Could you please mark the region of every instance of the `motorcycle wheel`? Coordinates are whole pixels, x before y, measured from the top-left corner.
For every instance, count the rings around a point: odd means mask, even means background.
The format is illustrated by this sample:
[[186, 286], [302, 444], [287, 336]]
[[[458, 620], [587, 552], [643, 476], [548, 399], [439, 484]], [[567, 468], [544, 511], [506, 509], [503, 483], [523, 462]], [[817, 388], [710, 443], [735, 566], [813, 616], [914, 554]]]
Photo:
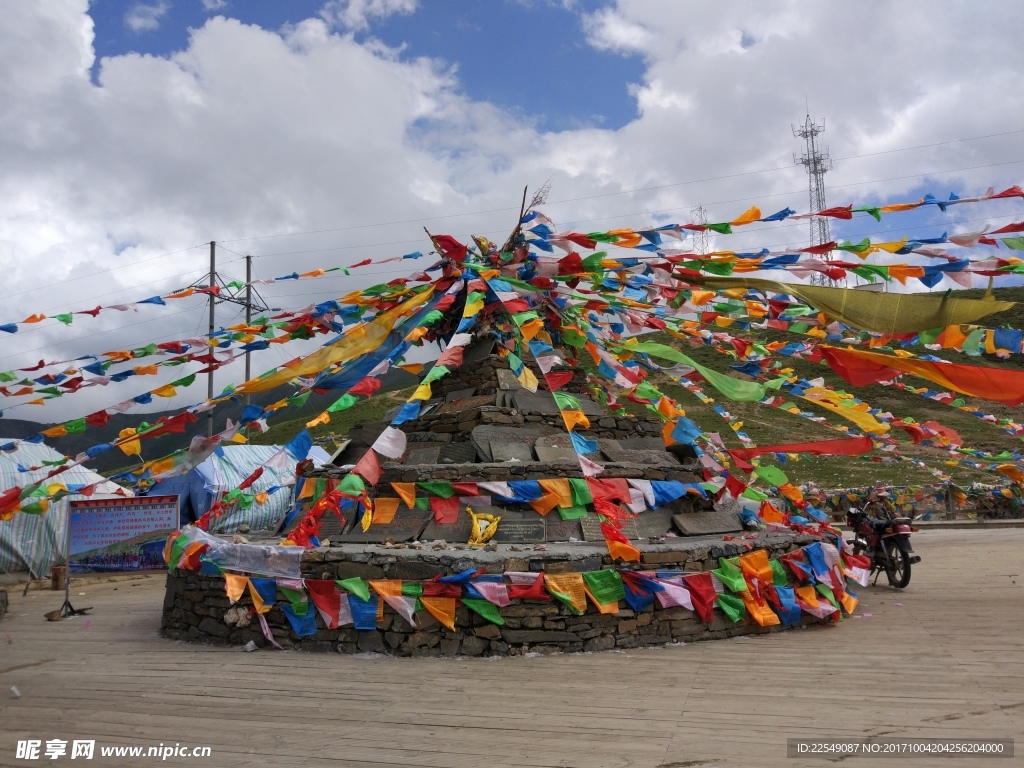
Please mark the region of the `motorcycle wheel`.
[[911, 566], [909, 555], [901, 549], [894, 540], [889, 540], [885, 545], [889, 563], [886, 569], [887, 577], [891, 586], [897, 589], [902, 589], [909, 585], [911, 577]]

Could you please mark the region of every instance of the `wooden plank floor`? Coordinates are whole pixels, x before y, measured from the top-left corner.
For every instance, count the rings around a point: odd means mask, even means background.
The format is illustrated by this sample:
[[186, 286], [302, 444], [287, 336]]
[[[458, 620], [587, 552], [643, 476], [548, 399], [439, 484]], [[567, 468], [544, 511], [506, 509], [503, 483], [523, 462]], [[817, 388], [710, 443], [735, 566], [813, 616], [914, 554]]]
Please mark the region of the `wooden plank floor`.
[[[263, 651], [254, 653], [166, 641], [157, 635], [164, 578], [73, 584], [73, 604], [95, 606], [92, 616], [48, 624], [42, 614], [59, 606], [62, 597], [51, 591], [11, 592], [11, 612], [0, 624], [0, 765], [42, 764], [13, 759], [16, 739], [95, 738], [98, 745], [208, 744], [213, 758], [166, 761], [222, 766], [301, 766], [312, 768], [415, 766], [655, 767], [815, 765], [818, 761], [785, 758], [786, 737], [872, 736], [1017, 738], [1018, 759], [983, 761], [994, 767], [1024, 763], [1024, 529], [971, 531], [940, 530], [917, 534], [914, 545], [925, 561], [914, 569], [912, 586], [901, 594], [884, 587], [861, 589], [860, 614], [839, 626], [639, 651], [489, 660], [396, 659]], [[141, 765], [153, 759], [101, 759], [98, 754], [91, 765]], [[914, 759], [910, 765], [973, 765], [978, 761]]]

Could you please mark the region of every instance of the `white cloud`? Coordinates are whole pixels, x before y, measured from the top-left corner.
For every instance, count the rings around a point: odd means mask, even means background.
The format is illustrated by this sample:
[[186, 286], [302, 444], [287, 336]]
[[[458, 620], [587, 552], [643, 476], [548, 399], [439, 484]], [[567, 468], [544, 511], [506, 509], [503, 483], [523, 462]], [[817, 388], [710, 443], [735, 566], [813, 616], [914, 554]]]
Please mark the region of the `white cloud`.
[[124, 24], [135, 33], [154, 31], [158, 29], [162, 18], [170, 8], [170, 2], [161, 1], [151, 5], [139, 2], [135, 4], [124, 14]]
[[[609, 10], [625, 26], [645, 30], [645, 74], [634, 90], [638, 116], [621, 128], [549, 132], [463, 94], [450, 62], [403, 58], [377, 41], [362, 44], [315, 18], [278, 32], [217, 17], [193, 32], [185, 50], [165, 58], [130, 54], [105, 58], [93, 83], [93, 29], [86, 0], [9, 1], [0, 34], [0, 261], [4, 268], [4, 305], [0, 322], [138, 299], [182, 286], [206, 270], [207, 240], [219, 241], [221, 271], [229, 278], [244, 274], [238, 254], [254, 253], [258, 278], [429, 249], [422, 227], [464, 238], [475, 232], [500, 241], [512, 227], [523, 185], [554, 182], [547, 211], [558, 223], [585, 231], [689, 218], [690, 207], [704, 203], [712, 220], [728, 220], [755, 202], [765, 211], [806, 207], [806, 177], [791, 157], [801, 147], [789, 130], [803, 115], [806, 96], [816, 117], [827, 118], [826, 140], [837, 158], [1007, 131], [1024, 126], [1024, 95], [1017, 86], [1024, 56], [1014, 33], [1017, 3], [992, 1], [981, 17], [957, 3], [821, 6], [748, 2], [668, 4], [654, 0], [624, 0]], [[931, 191], [974, 193], [1020, 181], [1021, 165], [992, 165], [1023, 158], [1016, 135], [839, 161], [827, 178], [829, 204], [870, 201], [918, 190], [926, 174], [945, 169], [989, 166], [930, 178]], [[78, 316], [70, 329], [50, 320], [2, 340], [0, 369], [193, 335], [207, 322], [200, 299], [130, 313]], [[285, 283], [263, 291], [272, 306], [298, 307], [406, 273], [408, 262], [327, 280]], [[52, 420], [82, 415], [163, 383], [150, 376], [4, 414]], [[806, 224], [783, 224], [717, 240], [721, 248], [805, 242]], [[935, 214], [935, 229], [977, 226], [965, 219], [1020, 212], [1019, 200]], [[397, 4], [362, 3], [343, 29], [356, 27]], [[254, 356], [255, 373], [292, 356], [294, 344]], [[197, 384], [175, 402], [182, 405], [202, 397]], [[233, 306], [221, 305], [218, 322], [231, 323]], [[309, 230], [319, 234], [239, 240]], [[218, 371], [218, 384], [241, 374]], [[549, 88], [564, 87], [553, 72]]]
[[227, 7], [228, 3], [227, 0], [202, 0], [203, 7], [207, 12], [211, 12], [221, 10]]
[[322, 17], [331, 24], [347, 30], [356, 32], [368, 30], [373, 19], [379, 19], [396, 14], [410, 14], [417, 8], [418, 0], [330, 0], [320, 12]]
[[589, 43], [597, 49], [624, 54], [631, 54], [645, 51], [653, 38], [652, 33], [642, 25], [628, 20], [614, 9], [609, 7], [583, 16], [584, 29]]

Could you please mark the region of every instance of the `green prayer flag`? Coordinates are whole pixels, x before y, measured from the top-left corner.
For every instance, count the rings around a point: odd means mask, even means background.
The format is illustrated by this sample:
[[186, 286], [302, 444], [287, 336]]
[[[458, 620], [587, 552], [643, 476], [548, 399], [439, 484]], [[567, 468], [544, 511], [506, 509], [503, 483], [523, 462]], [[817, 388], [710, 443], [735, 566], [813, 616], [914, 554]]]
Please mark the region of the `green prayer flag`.
[[757, 489], [748, 487], [740, 496], [746, 498], [761, 501], [765, 500], [769, 497], [764, 493]]
[[420, 488], [436, 496], [447, 499], [457, 494], [450, 481], [425, 481], [415, 484]]
[[67, 313], [63, 314], [59, 314], [52, 316], [57, 320], [66, 325], [71, 325], [73, 321], [73, 313]]
[[645, 381], [636, 386], [636, 396], [641, 398], [656, 401], [660, 401], [662, 394], [657, 388]]
[[781, 562], [778, 558], [773, 558], [768, 561], [773, 573], [773, 586], [786, 586], [788, 583], [788, 576]]
[[293, 407], [302, 407], [308, 399], [312, 390], [308, 390], [292, 396], [287, 399], [288, 404]]
[[193, 373], [179, 379], [171, 382], [171, 386], [175, 386], [186, 387], [191, 385], [195, 380], [196, 376], [197, 375]]
[[340, 580], [336, 580], [335, 584], [355, 595], [364, 601], [370, 600], [370, 592], [368, 584], [360, 577], [351, 577], [351, 578]]
[[285, 598], [291, 607], [296, 616], [305, 616], [308, 612], [310, 603], [306, 594], [300, 589], [298, 590], [282, 586], [278, 584], [277, 589]]
[[430, 511], [430, 499], [427, 497], [419, 497], [415, 499], [415, 508]]
[[355, 496], [362, 495], [365, 488], [364, 480], [357, 474], [349, 472], [341, 481], [338, 486], [339, 489], [348, 494]]
[[350, 393], [346, 393], [327, 408], [327, 412], [333, 413], [345, 410], [353, 406], [358, 402], [358, 398]]
[[788, 477], [778, 467], [768, 465], [755, 468], [754, 473], [766, 482], [776, 488], [789, 482]]
[[422, 582], [414, 581], [405, 581], [402, 585], [402, 595], [407, 596], [414, 596], [418, 597], [422, 595], [423, 591]]
[[720, 568], [711, 571], [725, 586], [735, 593], [748, 591], [747, 585], [740, 568], [735, 563], [723, 557], [719, 559]]
[[754, 402], [762, 400], [770, 389], [779, 389], [786, 380], [781, 378], [762, 384], [757, 382], [739, 379], [705, 367], [686, 355], [670, 346], [654, 342], [645, 342], [617, 347], [618, 351], [646, 354], [684, 364], [696, 369], [713, 387], [731, 400], [746, 402]]
[[563, 508], [558, 508], [559, 515], [562, 520], [574, 520], [583, 518], [587, 516], [588, 511], [585, 505], [577, 505], [569, 507]]
[[731, 234], [733, 231], [730, 223], [726, 222], [721, 223], [710, 223], [706, 225], [708, 229], [721, 234]]
[[581, 615], [585, 612], [580, 610], [573, 604], [572, 598], [570, 595], [553, 590], [549, 587], [547, 590], [550, 594], [560, 602], [567, 606], [574, 615]]
[[601, 261], [607, 257], [607, 251], [599, 251], [582, 260], [582, 264], [585, 272], [591, 273], [601, 271]]
[[567, 393], [556, 391], [553, 393], [556, 404], [560, 410], [580, 410], [581, 406], [579, 400], [575, 397]]
[[586, 572], [582, 574], [585, 583], [589, 591], [599, 604], [604, 605], [625, 599], [623, 583], [619, 571], [612, 569], [603, 569], [598, 571]]
[[593, 498], [585, 478], [569, 478], [569, 482], [572, 490], [572, 498], [575, 505], [584, 505], [593, 503]]
[[85, 416], [81, 418], [76, 419], [63, 423], [67, 434], [80, 434], [86, 431], [86, 421]]
[[562, 339], [564, 343], [575, 348], [581, 348], [585, 346], [587, 340], [585, 335], [581, 333], [576, 329], [570, 327], [562, 328]]
[[171, 546], [168, 563], [168, 570], [174, 573], [187, 545], [184, 536], [179, 536], [174, 539]]
[[839, 609], [840, 606], [830, 586], [822, 583], [815, 584], [816, 591], [827, 599], [834, 608]]
[[461, 598], [462, 603], [468, 608], [492, 623], [498, 625], [503, 625], [506, 623], [498, 611], [497, 606], [487, 600], [475, 598]]
[[439, 366], [435, 365], [427, 373], [421, 383], [422, 384], [427, 384], [441, 378], [450, 372], [446, 366]]
[[716, 603], [731, 621], [735, 623], [741, 620], [745, 613], [745, 608], [742, 599], [733, 595], [719, 594], [716, 599]]
[[429, 326], [443, 318], [443, 312], [439, 310], [433, 310], [427, 314], [420, 320], [419, 326]]

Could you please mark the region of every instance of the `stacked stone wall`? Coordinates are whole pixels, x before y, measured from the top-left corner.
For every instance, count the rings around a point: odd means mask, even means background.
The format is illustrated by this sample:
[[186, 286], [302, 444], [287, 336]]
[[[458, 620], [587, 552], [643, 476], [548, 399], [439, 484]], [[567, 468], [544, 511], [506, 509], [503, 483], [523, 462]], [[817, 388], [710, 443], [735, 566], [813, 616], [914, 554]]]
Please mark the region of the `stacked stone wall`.
[[[734, 624], [716, 609], [713, 621], [704, 623], [694, 611], [677, 607], [632, 611], [624, 603], [616, 614], [600, 614], [591, 604], [583, 615], [576, 615], [561, 603], [518, 600], [498, 610], [506, 624], [494, 625], [461, 605], [456, 611], [456, 631], [443, 627], [427, 610], [415, 613], [415, 628], [387, 607], [376, 631], [358, 631], [350, 627], [329, 629], [317, 615], [317, 634], [302, 639], [294, 635], [283, 612], [276, 606], [266, 615], [269, 627], [279, 645], [296, 650], [350, 653], [372, 652], [406, 656], [471, 656], [611, 650], [724, 638], [777, 631], [782, 627], [761, 628], [749, 616]], [[520, 571], [558, 573], [590, 571], [612, 566], [607, 555], [594, 551], [568, 555], [545, 552], [493, 553], [442, 553], [379, 550], [372, 552], [346, 552], [334, 547], [306, 552], [302, 565], [303, 577], [319, 579], [351, 578], [421, 580], [480, 566], [493, 573]], [[248, 608], [253, 604], [247, 592], [234, 608], [226, 596], [223, 578], [182, 571], [168, 575], [161, 631], [170, 639], [241, 645], [250, 641], [263, 648], [269, 645]], [[644, 567], [704, 571], [717, 567], [717, 558], [748, 551], [737, 542], [718, 542], [712, 545], [692, 543], [681, 550], [664, 547], [643, 554]], [[812, 541], [809, 537], [787, 536], [761, 546], [772, 558]]]

